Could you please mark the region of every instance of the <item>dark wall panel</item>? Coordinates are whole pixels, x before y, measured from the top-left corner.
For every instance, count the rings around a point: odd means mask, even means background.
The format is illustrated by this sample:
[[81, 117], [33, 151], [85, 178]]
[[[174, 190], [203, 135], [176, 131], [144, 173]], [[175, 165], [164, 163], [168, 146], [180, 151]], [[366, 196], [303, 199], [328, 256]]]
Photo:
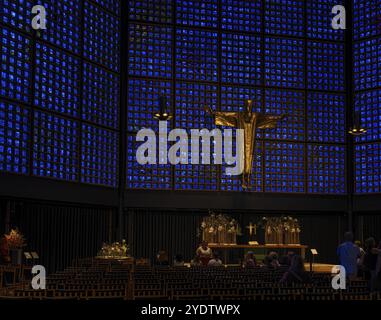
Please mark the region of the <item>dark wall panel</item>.
[[[128, 239], [132, 246], [132, 252], [137, 257], [148, 257], [153, 260], [155, 255], [161, 249], [167, 250], [172, 256], [180, 252], [188, 262], [191, 259], [200, 240], [197, 236], [197, 229], [201, 223], [202, 217], [208, 214], [207, 211], [185, 210], [175, 210], [171, 211], [139, 209], [129, 209], [124, 218], [125, 224], [125, 236], [127, 236], [128, 230], [134, 234]], [[346, 217], [339, 214], [332, 213], [323, 215], [317, 214], [292, 214], [292, 216], [299, 219], [302, 227], [301, 243], [317, 249], [319, 254], [315, 262], [332, 263], [336, 263], [336, 248], [341, 240], [342, 235], [346, 229]], [[218, 210], [215, 212], [224, 212], [238, 219], [243, 230], [243, 235], [237, 238], [239, 243], [247, 243], [248, 239], [246, 226], [251, 221], [255, 223], [259, 221], [261, 217], [270, 215], [265, 213], [251, 212], [236, 212], [233, 214], [230, 212]], [[257, 238], [260, 243], [264, 243], [264, 231], [259, 228]], [[133, 222], [133, 226], [128, 224]]]
[[95, 256], [103, 241], [108, 241], [112, 235], [110, 231], [114, 211], [106, 208], [97, 208], [47, 204], [45, 203], [23, 202], [16, 202], [11, 213], [11, 227], [17, 226], [27, 239], [28, 246], [25, 250], [34, 250], [38, 252], [40, 256], [40, 263], [46, 267], [48, 272], [52, 272], [70, 265], [73, 259], [83, 257], [88, 257]]

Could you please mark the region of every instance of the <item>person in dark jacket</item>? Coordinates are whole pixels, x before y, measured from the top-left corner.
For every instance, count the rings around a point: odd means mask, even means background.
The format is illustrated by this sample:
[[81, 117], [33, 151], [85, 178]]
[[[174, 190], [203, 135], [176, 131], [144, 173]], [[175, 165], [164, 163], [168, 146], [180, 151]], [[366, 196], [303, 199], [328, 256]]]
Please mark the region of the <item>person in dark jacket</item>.
[[291, 266], [289, 268], [284, 274], [280, 281], [280, 283], [288, 284], [299, 283], [306, 283], [310, 282], [310, 279], [308, 274], [305, 270], [303, 258], [299, 255], [294, 255], [292, 258], [291, 262]]

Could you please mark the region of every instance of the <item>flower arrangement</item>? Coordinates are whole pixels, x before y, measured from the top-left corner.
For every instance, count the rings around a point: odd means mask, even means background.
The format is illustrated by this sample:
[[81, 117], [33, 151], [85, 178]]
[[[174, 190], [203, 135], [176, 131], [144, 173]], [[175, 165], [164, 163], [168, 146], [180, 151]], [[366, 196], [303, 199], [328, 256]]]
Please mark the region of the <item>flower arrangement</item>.
[[110, 259], [117, 259], [130, 257], [128, 255], [129, 247], [126, 242], [127, 241], [123, 239], [121, 243], [120, 242], [116, 242], [109, 244], [105, 243], [103, 244], [101, 249], [98, 254], [97, 257], [101, 258]]
[[210, 243], [218, 243], [231, 244], [236, 243], [236, 236], [241, 234], [241, 230], [239, 225], [236, 220], [224, 214], [216, 214], [211, 211], [209, 216], [203, 218], [203, 220], [197, 232], [198, 236], [202, 235], [202, 240], [206, 241]]
[[10, 233], [9, 234], [5, 234], [4, 236], [7, 242], [9, 249], [20, 249], [26, 246], [26, 242], [24, 237], [17, 228], [15, 229], [11, 229]]
[[290, 216], [282, 216], [278, 217], [263, 217], [258, 223], [265, 231], [265, 244], [300, 244], [300, 234], [301, 230], [298, 219], [294, 218]]

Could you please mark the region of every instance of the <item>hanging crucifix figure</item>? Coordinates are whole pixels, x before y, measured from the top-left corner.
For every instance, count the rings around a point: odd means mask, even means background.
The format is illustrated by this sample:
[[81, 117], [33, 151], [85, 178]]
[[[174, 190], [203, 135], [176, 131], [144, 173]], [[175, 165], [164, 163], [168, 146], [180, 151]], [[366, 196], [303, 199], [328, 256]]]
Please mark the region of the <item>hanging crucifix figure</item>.
[[242, 188], [246, 189], [250, 188], [250, 185], [255, 146], [256, 129], [268, 129], [275, 128], [280, 120], [284, 119], [286, 115], [277, 115], [257, 113], [252, 111], [252, 100], [247, 100], [245, 103], [245, 109], [241, 112], [216, 112], [206, 105], [205, 110], [209, 113], [214, 116], [215, 125], [235, 127], [235, 128], [244, 130], [244, 160], [244, 165], [242, 175]]

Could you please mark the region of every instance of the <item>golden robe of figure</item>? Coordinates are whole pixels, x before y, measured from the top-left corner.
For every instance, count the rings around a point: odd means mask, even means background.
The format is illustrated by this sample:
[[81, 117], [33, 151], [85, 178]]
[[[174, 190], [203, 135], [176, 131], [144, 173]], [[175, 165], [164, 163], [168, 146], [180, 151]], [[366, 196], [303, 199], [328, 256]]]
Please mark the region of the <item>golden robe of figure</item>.
[[277, 122], [283, 119], [286, 115], [279, 115], [263, 114], [255, 112], [252, 112], [252, 100], [247, 100], [245, 103], [245, 110], [242, 112], [214, 112], [210, 107], [205, 110], [214, 116], [216, 125], [224, 126], [228, 126], [244, 130], [244, 166], [242, 176], [242, 186], [245, 190], [250, 187], [251, 176], [252, 170], [255, 147], [255, 143], [256, 129], [269, 129], [277, 127]]

